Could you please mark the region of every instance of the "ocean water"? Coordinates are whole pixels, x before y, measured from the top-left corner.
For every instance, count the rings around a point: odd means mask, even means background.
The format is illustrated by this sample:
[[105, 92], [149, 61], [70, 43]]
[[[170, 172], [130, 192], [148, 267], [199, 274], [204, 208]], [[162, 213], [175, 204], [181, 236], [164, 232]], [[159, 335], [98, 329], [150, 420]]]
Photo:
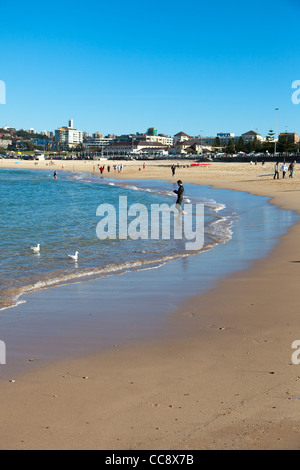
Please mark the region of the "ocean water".
[[[145, 205], [150, 210], [152, 204], [174, 204], [175, 200], [174, 190], [176, 185], [164, 182], [123, 182], [102, 179], [96, 175], [59, 172], [59, 178], [54, 180], [52, 171], [30, 170], [0, 170], [1, 229], [0, 236], [1, 247], [0, 254], [0, 309], [5, 309], [23, 301], [23, 295], [47, 288], [129, 272], [158, 267], [177, 258], [193, 255], [196, 252], [186, 252], [185, 245], [187, 240], [163, 239], [134, 240], [130, 239], [99, 240], [96, 231], [100, 219], [96, 214], [98, 206], [103, 203], [110, 204], [117, 208], [120, 196], [127, 196], [128, 206], [137, 203]], [[202, 203], [205, 209], [205, 237], [203, 250], [208, 250], [231, 239], [233, 224], [237, 217], [236, 212], [225, 205], [222, 201], [207, 197], [207, 189], [187, 185], [185, 191], [185, 202]], [[78, 263], [69, 259], [67, 254], [73, 254], [79, 252]], [[30, 248], [38, 244], [42, 246], [39, 254], [34, 254]]]
[[[205, 249], [188, 253], [184, 248], [185, 240], [114, 240], [100, 241], [95, 234], [99, 219], [96, 215], [97, 208], [102, 202], [116, 204], [119, 196], [127, 195], [129, 204], [138, 202], [146, 205], [165, 202], [171, 205], [174, 201], [173, 184], [166, 181], [137, 181], [125, 182], [101, 179], [93, 175], [59, 172], [59, 179], [54, 182], [52, 172], [43, 171], [1, 170], [0, 175], [1, 220], [0, 291], [2, 306], [0, 313], [0, 338], [7, 346], [7, 366], [1, 368], [0, 379], [29, 367], [28, 358], [37, 358], [39, 363], [114, 348], [114, 346], [156, 337], [169, 331], [169, 315], [187, 298], [204, 292], [216, 286], [219, 280], [233, 273], [250, 267], [254, 261], [270, 254], [280, 239], [299, 218], [293, 211], [283, 210], [271, 204], [268, 198], [240, 192], [184, 183], [186, 200], [205, 204]], [[80, 251], [78, 264], [68, 260], [66, 254]], [[34, 255], [28, 247], [41, 243], [41, 255]], [[201, 302], [197, 313], [201, 315]]]

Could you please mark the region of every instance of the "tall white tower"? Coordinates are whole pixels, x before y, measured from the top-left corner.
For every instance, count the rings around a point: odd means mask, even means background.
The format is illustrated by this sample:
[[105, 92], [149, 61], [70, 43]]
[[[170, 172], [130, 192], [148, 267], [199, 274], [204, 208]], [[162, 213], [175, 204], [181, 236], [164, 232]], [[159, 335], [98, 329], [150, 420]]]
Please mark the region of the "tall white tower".
[[73, 119], [70, 119], [69, 122], [68, 126], [69, 128], [73, 128]]

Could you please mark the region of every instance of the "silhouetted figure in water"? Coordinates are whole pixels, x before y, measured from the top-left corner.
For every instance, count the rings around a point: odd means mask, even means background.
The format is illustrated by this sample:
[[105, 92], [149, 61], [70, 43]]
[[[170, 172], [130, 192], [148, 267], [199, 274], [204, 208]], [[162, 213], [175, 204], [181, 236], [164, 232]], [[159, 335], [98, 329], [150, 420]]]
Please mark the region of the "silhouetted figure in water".
[[181, 207], [183, 200], [184, 189], [183, 184], [181, 180], [177, 180], [178, 188], [177, 190], [174, 190], [174, 193], [178, 195], [177, 196], [176, 206], [179, 211], [182, 212], [182, 207]]

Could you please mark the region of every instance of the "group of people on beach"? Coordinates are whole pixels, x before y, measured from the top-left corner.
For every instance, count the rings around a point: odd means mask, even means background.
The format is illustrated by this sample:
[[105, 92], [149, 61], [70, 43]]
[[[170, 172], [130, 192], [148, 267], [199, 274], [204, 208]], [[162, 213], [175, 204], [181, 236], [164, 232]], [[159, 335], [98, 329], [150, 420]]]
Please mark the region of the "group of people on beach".
[[276, 179], [280, 179], [280, 170], [282, 173], [282, 178], [284, 179], [287, 172], [288, 170], [289, 172], [289, 178], [293, 178], [293, 175], [295, 166], [295, 162], [291, 162], [288, 167], [285, 161], [284, 161], [280, 169], [280, 162], [276, 162], [274, 169], [274, 180]]
[[[111, 167], [109, 164], [107, 167], [107, 169], [105, 165], [98, 165], [98, 169], [99, 169], [101, 176], [104, 173], [105, 169], [106, 169], [108, 173], [110, 173]], [[123, 171], [123, 165], [121, 164], [119, 165], [113, 165], [113, 169], [114, 171], [119, 173]], [[93, 167], [93, 168], [95, 172], [95, 167]]]
[[[288, 166], [286, 162], [285, 159], [280, 167], [280, 162], [276, 162], [276, 163], [274, 167], [274, 175], [273, 173], [274, 180], [276, 179], [280, 179], [280, 170], [282, 173], [282, 179], [285, 179], [286, 173], [289, 172], [289, 178], [293, 178], [296, 161], [291, 162]], [[266, 165], [264, 160], [263, 160], [262, 162], [262, 166]], [[257, 165], [257, 161], [255, 161], [254, 165]], [[253, 165], [253, 163], [251, 160], [250, 164]]]
[[[120, 173], [122, 172], [124, 168], [123, 164], [119, 164], [117, 165], [113, 165], [113, 169], [115, 173]], [[101, 165], [98, 165], [98, 169], [99, 169], [101, 175], [103, 174], [106, 168], [105, 165], [99, 166]], [[107, 167], [107, 172], [110, 173], [111, 167], [109, 164]], [[144, 169], [146, 168], [146, 164], [144, 163], [143, 162], [142, 168]], [[95, 173], [95, 167], [94, 165], [93, 170]], [[138, 169], [141, 170], [141, 168]]]
[[[98, 169], [99, 169], [101, 175], [102, 175], [105, 169], [105, 165], [98, 165]], [[107, 167], [107, 171], [109, 174], [110, 170], [110, 165], [108, 165]], [[95, 167], [93, 168], [94, 170], [95, 172]]]

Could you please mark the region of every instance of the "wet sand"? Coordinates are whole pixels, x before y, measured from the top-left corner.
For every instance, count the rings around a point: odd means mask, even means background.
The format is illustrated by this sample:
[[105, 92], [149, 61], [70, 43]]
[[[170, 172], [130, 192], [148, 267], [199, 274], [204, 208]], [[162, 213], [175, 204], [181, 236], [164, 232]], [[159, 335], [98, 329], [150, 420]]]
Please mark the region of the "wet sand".
[[[220, 281], [216, 287], [199, 296], [189, 299], [170, 316], [165, 335], [156, 340], [113, 347], [108, 351], [84, 357], [55, 362], [42, 369], [36, 360], [28, 364], [28, 372], [22, 376], [15, 377], [15, 384], [5, 380], [0, 383], [2, 424], [0, 434], [0, 449], [164, 449], [168, 450], [221, 449], [298, 449], [300, 445], [300, 424], [298, 418], [298, 407], [300, 403], [299, 366], [292, 364], [292, 342], [300, 338], [299, 317], [299, 245], [300, 226], [299, 222], [284, 236], [268, 258], [256, 261], [252, 268], [235, 274]], [[271, 176], [258, 177], [273, 172], [273, 164], [260, 165], [215, 163], [207, 167], [178, 169], [174, 178], [189, 182], [245, 191], [271, 197], [273, 204], [300, 212], [300, 178], [296, 169], [294, 179], [274, 181]], [[157, 179], [172, 180], [170, 169], [160, 162], [147, 163], [144, 171], [138, 162], [127, 162], [121, 175], [111, 172], [111, 177], [123, 179]], [[26, 162], [16, 165], [13, 161], [11, 167], [48, 168], [45, 163]], [[93, 171], [94, 162], [76, 164], [75, 171]], [[64, 162], [64, 169], [72, 171], [74, 162]], [[0, 167], [7, 167], [10, 163], [1, 161]]]

